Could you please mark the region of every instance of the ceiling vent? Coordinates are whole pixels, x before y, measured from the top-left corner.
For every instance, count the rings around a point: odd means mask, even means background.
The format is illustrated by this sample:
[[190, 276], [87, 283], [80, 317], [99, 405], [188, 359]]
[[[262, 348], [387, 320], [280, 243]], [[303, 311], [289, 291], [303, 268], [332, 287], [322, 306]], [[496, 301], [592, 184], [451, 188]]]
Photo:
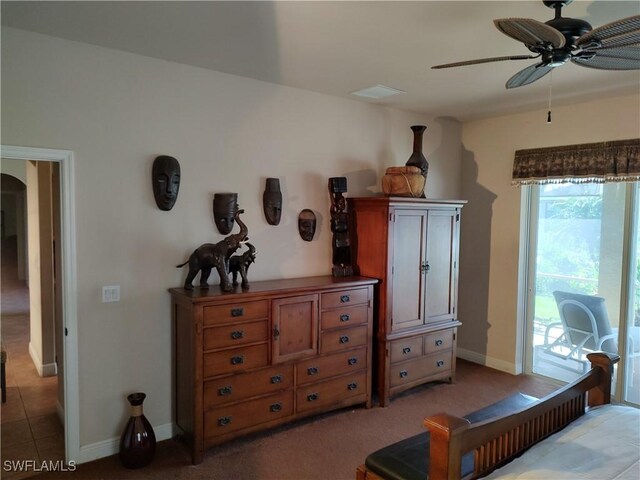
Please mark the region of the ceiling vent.
[[395, 95], [407, 93], [404, 91], [378, 84], [374, 86], [351, 92], [349, 94], [353, 95], [367, 98], [378, 99]]

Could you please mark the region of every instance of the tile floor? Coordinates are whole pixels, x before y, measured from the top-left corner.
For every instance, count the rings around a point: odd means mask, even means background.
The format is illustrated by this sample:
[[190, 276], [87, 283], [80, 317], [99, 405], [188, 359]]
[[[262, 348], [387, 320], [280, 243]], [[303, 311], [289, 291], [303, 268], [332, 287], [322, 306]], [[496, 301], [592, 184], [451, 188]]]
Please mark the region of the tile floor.
[[3, 242], [1, 308], [1, 332], [2, 344], [7, 353], [6, 371], [7, 385], [7, 401], [0, 406], [1, 426], [1, 455], [0, 478], [12, 480], [32, 476], [34, 471], [20, 472], [6, 469], [6, 460], [34, 460], [38, 466], [44, 461], [64, 460], [64, 430], [56, 411], [57, 399], [57, 377], [40, 378], [28, 352], [29, 332], [29, 313], [28, 290], [25, 284], [17, 280], [17, 275], [10, 261], [5, 262], [7, 251]]

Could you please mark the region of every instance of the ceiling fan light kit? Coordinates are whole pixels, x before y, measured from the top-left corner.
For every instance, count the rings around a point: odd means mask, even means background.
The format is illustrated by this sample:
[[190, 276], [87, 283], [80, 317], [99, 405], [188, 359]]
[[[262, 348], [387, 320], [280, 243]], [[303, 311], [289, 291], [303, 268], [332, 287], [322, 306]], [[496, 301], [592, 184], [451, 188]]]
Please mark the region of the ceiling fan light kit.
[[506, 82], [506, 89], [515, 88], [530, 84], [538, 80], [555, 68], [570, 62], [585, 67], [607, 70], [640, 70], [640, 15], [624, 18], [593, 29], [587, 21], [562, 16], [562, 8], [573, 0], [542, 0], [546, 6], [555, 10], [555, 18], [544, 23], [533, 19], [521, 18], [507, 18], [494, 20], [495, 27], [506, 35], [524, 44], [535, 55], [518, 55], [486, 58], [432, 66], [436, 69], [511, 60], [540, 59], [539, 63], [531, 65], [519, 71]]

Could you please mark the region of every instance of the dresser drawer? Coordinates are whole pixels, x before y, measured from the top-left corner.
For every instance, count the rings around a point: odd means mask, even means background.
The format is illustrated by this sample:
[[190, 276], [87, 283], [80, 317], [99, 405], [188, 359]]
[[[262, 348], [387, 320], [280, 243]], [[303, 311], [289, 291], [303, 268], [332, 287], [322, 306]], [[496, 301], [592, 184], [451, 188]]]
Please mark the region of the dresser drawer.
[[392, 365], [390, 369], [390, 386], [393, 387], [417, 381], [425, 377], [441, 373], [445, 374], [451, 371], [452, 351], [442, 351], [444, 352], [429, 355], [405, 362]]
[[223, 404], [243, 400], [250, 397], [257, 396], [281, 390], [290, 389], [293, 385], [293, 365], [287, 365], [264, 369], [259, 371], [238, 374], [220, 379], [211, 380], [204, 382], [204, 409]]
[[267, 318], [269, 306], [266, 300], [251, 302], [243, 302], [235, 304], [230, 304], [211, 306], [205, 306], [203, 316], [204, 325], [210, 325], [256, 319]]
[[325, 330], [327, 329], [343, 327], [367, 323], [368, 317], [368, 305], [359, 305], [361, 306], [349, 307], [344, 307], [332, 310], [322, 312], [321, 317], [321, 329]]
[[445, 350], [451, 349], [453, 345], [453, 330], [442, 330], [444, 331], [437, 332], [430, 334], [424, 335], [424, 353], [427, 354]]
[[319, 381], [331, 377], [363, 369], [367, 367], [367, 348], [359, 348], [361, 349], [349, 351], [305, 361], [296, 365], [296, 374], [297, 384], [300, 385]]
[[396, 340], [391, 343], [390, 352], [390, 360], [392, 364], [403, 361], [422, 356], [423, 352], [423, 337], [421, 336]]
[[205, 378], [222, 374], [235, 372], [268, 365], [268, 344], [262, 344], [247, 347], [243, 347], [204, 354], [203, 363], [203, 373]]
[[203, 334], [203, 344], [204, 350], [222, 348], [251, 343], [263, 342], [268, 340], [268, 320], [260, 320], [262, 321], [247, 323], [242, 323], [234, 325], [228, 325], [217, 327], [209, 327], [204, 329]]
[[367, 339], [368, 327], [364, 324], [363, 326], [332, 330], [323, 332], [321, 336], [321, 353], [329, 353], [356, 347], [367, 345]]
[[293, 415], [293, 390], [289, 390], [274, 395], [214, 409], [204, 413], [204, 438], [213, 437], [281, 418]]
[[361, 372], [353, 375], [348, 375], [327, 381], [298, 388], [296, 395], [296, 405], [297, 413], [329, 406], [351, 397], [359, 395], [363, 395], [367, 393], [366, 372]]
[[322, 310], [353, 305], [366, 303], [368, 300], [368, 289], [354, 289], [352, 290], [347, 290], [329, 293], [323, 293], [321, 296], [321, 306]]

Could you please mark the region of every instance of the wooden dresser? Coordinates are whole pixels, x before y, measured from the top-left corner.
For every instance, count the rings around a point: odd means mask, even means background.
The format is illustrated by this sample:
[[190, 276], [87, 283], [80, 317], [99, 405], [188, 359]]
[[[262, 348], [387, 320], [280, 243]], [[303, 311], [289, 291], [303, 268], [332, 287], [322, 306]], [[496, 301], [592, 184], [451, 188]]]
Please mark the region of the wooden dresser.
[[380, 282], [377, 288], [375, 374], [380, 405], [386, 407], [391, 396], [407, 389], [430, 381], [444, 379], [453, 381], [455, 373], [457, 328], [460, 324], [456, 315], [460, 213], [465, 201], [423, 199], [400, 197], [369, 197], [365, 198], [348, 198], [351, 221], [352, 246], [358, 274], [379, 278]]
[[204, 449], [247, 433], [265, 429], [306, 416], [356, 404], [371, 405], [373, 286], [378, 280], [360, 277], [337, 278], [323, 276], [250, 283], [250, 290], [222, 293], [217, 285], [204, 290], [187, 291], [181, 288], [171, 289], [175, 345], [176, 422], [191, 443], [194, 463], [201, 463]]

